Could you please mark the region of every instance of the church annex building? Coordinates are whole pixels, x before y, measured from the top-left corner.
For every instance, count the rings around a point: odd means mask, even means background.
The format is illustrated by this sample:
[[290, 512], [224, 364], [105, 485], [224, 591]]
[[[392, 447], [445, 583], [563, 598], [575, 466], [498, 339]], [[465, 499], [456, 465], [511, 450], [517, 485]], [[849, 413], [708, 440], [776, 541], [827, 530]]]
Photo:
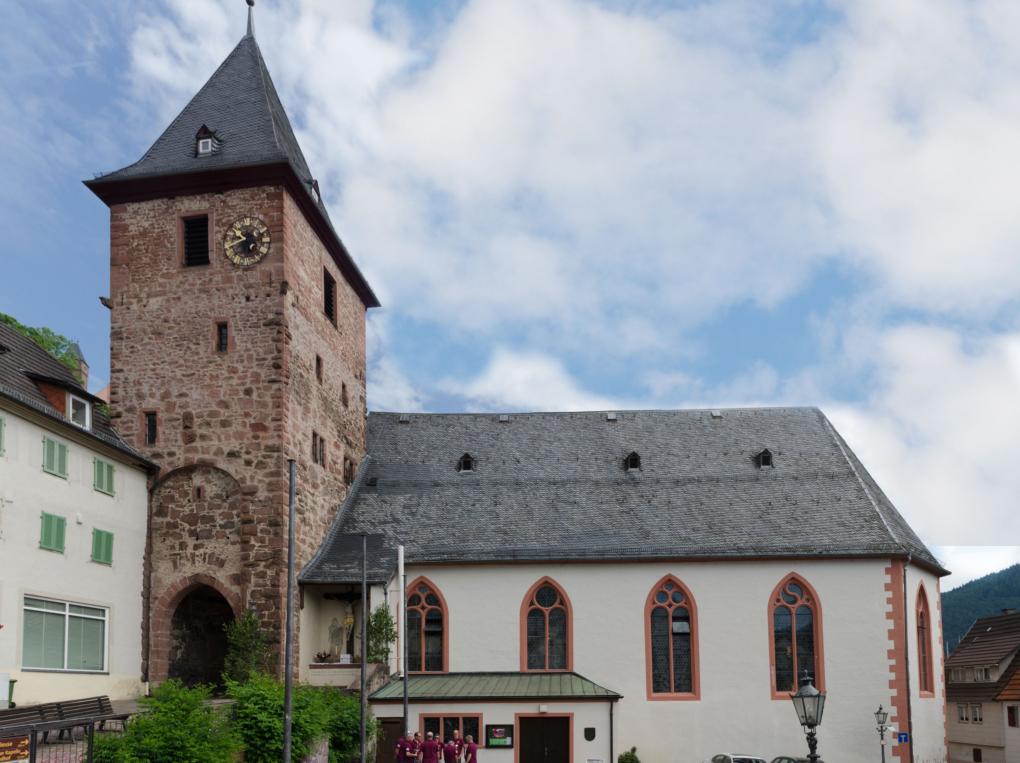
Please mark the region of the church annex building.
[[[334, 227], [269, 73], [250, 20], [246, 35], [139, 161], [85, 183], [110, 208], [111, 424], [135, 471], [150, 469], [144, 563], [134, 593], [142, 603], [137, 662], [141, 681], [215, 681], [223, 665], [223, 624], [250, 607], [282, 651], [286, 589], [287, 460], [297, 460], [298, 653], [294, 669], [303, 682], [351, 685], [361, 662], [361, 541], [368, 534], [370, 610], [383, 605], [406, 624], [387, 664], [373, 666], [371, 706], [387, 734], [377, 760], [388, 761], [403, 723], [401, 676], [408, 671], [411, 729], [474, 734], [486, 763], [608, 762], [635, 745], [642, 762], [694, 762], [725, 752], [801, 756], [806, 748], [788, 696], [805, 670], [828, 696], [818, 742], [823, 759], [848, 763], [878, 758], [873, 714], [880, 703], [910, 740], [888, 748], [899, 763], [946, 760], [939, 578], [947, 573], [900, 515], [822, 412], [814, 408], [483, 414], [368, 413], [366, 403], [365, 317], [379, 302]], [[139, 614], [96, 590], [89, 599], [117, 624]], [[24, 607], [26, 594], [14, 586], [3, 597]], [[406, 589], [398, 573], [399, 546], [404, 548]]]

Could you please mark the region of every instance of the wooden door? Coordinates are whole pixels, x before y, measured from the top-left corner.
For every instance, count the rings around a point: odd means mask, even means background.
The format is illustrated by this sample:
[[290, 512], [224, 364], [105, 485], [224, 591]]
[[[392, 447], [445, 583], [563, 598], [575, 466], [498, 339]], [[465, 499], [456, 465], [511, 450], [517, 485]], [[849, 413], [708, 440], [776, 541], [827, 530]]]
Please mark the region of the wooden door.
[[396, 745], [402, 735], [402, 718], [383, 718], [379, 719], [381, 726], [381, 733], [376, 746], [376, 763], [393, 763], [396, 756]]
[[519, 763], [570, 763], [570, 722], [568, 717], [546, 716], [521, 717], [517, 743], [520, 749]]

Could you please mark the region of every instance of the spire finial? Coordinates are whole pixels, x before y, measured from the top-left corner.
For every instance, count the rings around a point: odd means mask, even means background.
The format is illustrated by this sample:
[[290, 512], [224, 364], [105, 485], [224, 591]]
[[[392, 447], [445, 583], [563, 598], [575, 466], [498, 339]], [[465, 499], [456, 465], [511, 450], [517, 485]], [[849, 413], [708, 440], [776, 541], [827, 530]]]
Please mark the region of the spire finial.
[[247, 29], [247, 36], [254, 36], [254, 31], [253, 8], [256, 0], [246, 0], [248, 6]]

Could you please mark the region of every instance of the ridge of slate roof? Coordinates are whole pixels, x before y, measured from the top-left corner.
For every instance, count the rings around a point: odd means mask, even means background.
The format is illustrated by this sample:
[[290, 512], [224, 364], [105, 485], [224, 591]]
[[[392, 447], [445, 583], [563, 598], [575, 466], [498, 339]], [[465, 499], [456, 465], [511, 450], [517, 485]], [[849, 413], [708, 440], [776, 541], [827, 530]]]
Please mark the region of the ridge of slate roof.
[[87, 430], [70, 423], [64, 414], [55, 408], [35, 382], [39, 379], [60, 386], [81, 397], [96, 401], [96, 397], [85, 390], [71, 372], [61, 363], [35, 342], [6, 324], [0, 323], [0, 348], [4, 348], [0, 353], [0, 396], [33, 409], [62, 425], [69, 432], [80, 433], [94, 438], [151, 468], [155, 468], [154, 464], [123, 440], [112, 426], [106, 413], [96, 405], [92, 407], [92, 428]]
[[[746, 408], [742, 409], [618, 411], [613, 422], [602, 412], [508, 414], [511, 420], [501, 424], [499, 414], [369, 414], [367, 459], [326, 541], [301, 575], [306, 582], [354, 582], [355, 562], [342, 548], [344, 536], [365, 532], [383, 534], [390, 550], [403, 543], [408, 564], [629, 559], [908, 556], [942, 574], [946, 571], [916, 535], [818, 408]], [[752, 457], [766, 447], [773, 453], [775, 468], [757, 468]], [[622, 460], [633, 450], [642, 456], [641, 471], [626, 472]], [[457, 473], [457, 460], [466, 452], [477, 460], [475, 472]]]
[[[86, 186], [101, 196], [103, 187], [128, 181], [282, 164], [289, 166], [301, 185], [304, 193], [322, 218], [346, 259], [341, 270], [347, 270], [355, 288], [369, 307], [379, 306], [378, 299], [350, 255], [335, 229], [321, 197], [313, 187], [314, 179], [255, 38], [250, 18], [247, 32], [201, 88], [138, 161], [85, 182]], [[196, 134], [203, 125], [215, 135], [217, 146], [212, 154], [196, 156]]]

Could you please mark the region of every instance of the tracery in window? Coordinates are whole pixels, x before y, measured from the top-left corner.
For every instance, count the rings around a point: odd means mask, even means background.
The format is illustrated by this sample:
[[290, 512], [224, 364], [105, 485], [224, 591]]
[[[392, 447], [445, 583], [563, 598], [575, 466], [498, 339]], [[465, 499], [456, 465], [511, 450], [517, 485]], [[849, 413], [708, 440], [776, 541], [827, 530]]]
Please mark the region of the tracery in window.
[[785, 699], [786, 693], [796, 691], [799, 677], [806, 669], [817, 688], [824, 691], [824, 674], [822, 662], [821, 625], [820, 607], [816, 594], [802, 578], [791, 574], [773, 591], [769, 609], [771, 652], [773, 665], [772, 676], [773, 697]]
[[522, 639], [523, 643], [522, 670], [571, 670], [571, 615], [569, 601], [560, 587], [549, 578], [543, 578], [531, 588], [525, 598], [522, 610]]
[[649, 595], [645, 608], [646, 628], [646, 641], [649, 697], [662, 699], [673, 698], [682, 699], [696, 698], [698, 694], [697, 633], [696, 607], [692, 596], [679, 580], [672, 576], [666, 576], [655, 585]]
[[448, 669], [446, 665], [446, 607], [445, 602], [437, 587], [426, 578], [421, 577], [408, 586], [407, 603], [408, 669], [413, 672], [443, 672]]

